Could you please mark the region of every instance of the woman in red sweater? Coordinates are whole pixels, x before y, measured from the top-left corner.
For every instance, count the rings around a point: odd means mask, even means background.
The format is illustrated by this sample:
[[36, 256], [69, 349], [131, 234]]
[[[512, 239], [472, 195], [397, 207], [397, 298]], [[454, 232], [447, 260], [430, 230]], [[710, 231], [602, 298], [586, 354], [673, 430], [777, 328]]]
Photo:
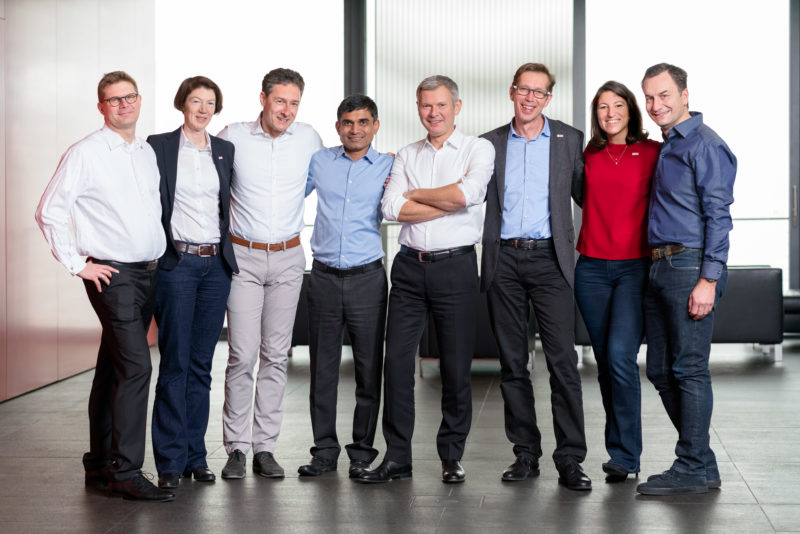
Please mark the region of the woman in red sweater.
[[629, 473], [638, 473], [642, 448], [640, 382], [637, 355], [643, 336], [643, 298], [649, 270], [649, 251], [646, 240], [647, 216], [651, 180], [661, 144], [648, 139], [642, 128], [642, 118], [633, 93], [621, 83], [609, 80], [599, 88], [592, 102], [592, 136], [584, 152], [586, 173], [584, 186], [582, 224], [577, 248], [581, 255], [576, 265], [575, 284], [576, 300], [590, 336], [598, 367], [598, 377], [606, 416], [605, 443], [610, 460], [602, 465], [608, 482], [624, 481]]

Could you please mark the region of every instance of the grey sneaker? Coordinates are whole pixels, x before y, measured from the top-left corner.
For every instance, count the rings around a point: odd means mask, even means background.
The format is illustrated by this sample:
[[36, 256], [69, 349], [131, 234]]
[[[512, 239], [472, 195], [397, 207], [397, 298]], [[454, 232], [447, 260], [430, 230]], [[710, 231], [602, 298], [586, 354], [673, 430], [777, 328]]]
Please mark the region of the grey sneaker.
[[269, 478], [284, 478], [284, 470], [276, 461], [272, 453], [264, 451], [256, 453], [253, 459], [253, 471], [261, 476]]
[[221, 477], [225, 479], [241, 479], [245, 477], [246, 469], [246, 456], [241, 450], [237, 449], [230, 453], [227, 463], [221, 472]]

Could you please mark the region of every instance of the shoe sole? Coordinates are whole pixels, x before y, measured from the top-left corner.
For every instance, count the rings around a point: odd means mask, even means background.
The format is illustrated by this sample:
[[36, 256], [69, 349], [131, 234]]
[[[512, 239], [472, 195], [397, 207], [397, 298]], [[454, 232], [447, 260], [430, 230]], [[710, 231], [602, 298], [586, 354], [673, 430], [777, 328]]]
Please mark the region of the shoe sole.
[[[620, 466], [618, 469], [613, 467], [609, 467], [608, 464], [603, 464], [602, 467], [603, 472], [607, 474], [605, 481], [611, 483], [615, 483], [622, 482], [626, 480], [629, 474], [626, 470]], [[638, 477], [638, 472], [634, 475]]]
[[501, 475], [501, 480], [504, 482], [516, 482], [525, 480], [531, 478], [538, 477], [540, 474], [539, 468], [535, 470], [531, 470], [523, 477], [506, 477], [505, 475]]
[[221, 478], [226, 479], [233, 480], [240, 479], [244, 479], [247, 473], [235, 474], [221, 473]]
[[305, 470], [304, 471], [302, 467], [298, 469], [298, 475], [301, 477], [317, 477], [321, 476], [326, 473], [335, 472], [337, 468], [327, 469], [322, 471], [316, 472], [310, 472]]
[[408, 479], [412, 478], [412, 472], [408, 472], [406, 473], [402, 473], [391, 476], [386, 480], [371, 480], [358, 478], [352, 479], [356, 482], [366, 484], [376, 484], [387, 483], [393, 480], [401, 480]]
[[123, 492], [118, 492], [113, 490], [109, 490], [109, 497], [120, 497], [125, 500], [137, 501], [144, 502], [170, 502], [174, 500], [175, 496], [174, 494], [166, 495], [166, 496], [153, 499], [149, 498], [145, 498], [135, 497]]
[[258, 475], [262, 477], [269, 478], [285, 478], [285, 474], [283, 472], [277, 473], [270, 473], [261, 471], [254, 468], [253, 471]]
[[461, 483], [465, 482], [465, 476], [464, 478], [450, 479], [442, 479], [442, 482], [446, 484], [452, 484]]
[[564, 479], [560, 478], [558, 480], [558, 484], [563, 486], [570, 490], [575, 491], [589, 491], [592, 489], [591, 485], [585, 486], [570, 486]]
[[688, 486], [676, 488], [651, 488], [641, 485], [637, 488], [637, 492], [643, 495], [664, 496], [673, 495], [696, 494], [708, 493], [708, 486]]

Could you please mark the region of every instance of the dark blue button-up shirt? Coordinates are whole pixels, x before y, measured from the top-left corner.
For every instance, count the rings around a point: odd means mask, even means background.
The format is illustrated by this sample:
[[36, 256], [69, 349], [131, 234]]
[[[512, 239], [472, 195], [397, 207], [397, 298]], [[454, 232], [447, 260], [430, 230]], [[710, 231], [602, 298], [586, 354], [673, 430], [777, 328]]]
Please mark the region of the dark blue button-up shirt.
[[703, 249], [704, 253], [700, 276], [715, 280], [719, 278], [727, 261], [729, 246], [728, 234], [732, 228], [729, 206], [733, 201], [733, 188], [737, 165], [736, 158], [723, 140], [710, 128], [704, 124], [701, 113], [691, 112], [691, 118], [674, 126], [661, 149], [653, 180], [649, 211], [648, 243], [652, 249], [674, 243], [690, 248]]
[[316, 152], [311, 159], [307, 178], [306, 195], [316, 189], [318, 197], [316, 217], [311, 242], [313, 258], [333, 268], [344, 269], [372, 262], [384, 256], [380, 231], [382, 216], [380, 203], [384, 190], [384, 183], [389, 175], [394, 158], [370, 148], [367, 153], [354, 163], [342, 147], [325, 148]]

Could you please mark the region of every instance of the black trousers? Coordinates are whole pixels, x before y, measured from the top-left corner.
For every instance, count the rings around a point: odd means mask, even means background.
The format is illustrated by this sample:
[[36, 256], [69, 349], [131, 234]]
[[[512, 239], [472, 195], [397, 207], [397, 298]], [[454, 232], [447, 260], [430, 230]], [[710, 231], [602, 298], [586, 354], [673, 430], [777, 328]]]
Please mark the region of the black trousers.
[[474, 250], [469, 253], [430, 263], [421, 263], [416, 259], [400, 253], [395, 257], [391, 274], [392, 287], [390, 291], [387, 330], [386, 358], [384, 364], [384, 398], [383, 431], [387, 446], [386, 459], [401, 463], [412, 463], [411, 445], [415, 419], [414, 392], [415, 355], [430, 312], [434, 320], [440, 352], [440, 366], [442, 386], [442, 419], [436, 440], [438, 454], [442, 460], [460, 460], [471, 424], [472, 408], [470, 370], [474, 344], [475, 314], [478, 292], [477, 262]]
[[527, 250], [501, 246], [495, 278], [488, 292], [490, 321], [499, 346], [501, 362], [501, 390], [505, 405], [505, 428], [508, 439], [514, 444], [513, 451], [516, 456], [527, 456], [537, 459], [542, 456], [541, 435], [537, 425], [533, 389], [527, 365], [529, 359], [527, 341], [528, 301], [532, 301], [550, 377], [552, 415], [557, 446], [552, 457], [559, 467], [571, 461], [583, 462], [586, 454], [586, 446], [580, 374], [577, 368], [578, 357], [574, 347], [574, 304], [573, 291], [560, 271], [553, 247]]
[[346, 328], [352, 344], [356, 385], [356, 405], [353, 418], [352, 443], [345, 446], [350, 459], [372, 462], [377, 455], [377, 451], [373, 446], [379, 412], [387, 297], [387, 280], [382, 260], [367, 265], [369, 269], [359, 273], [341, 275], [326, 272], [318, 262], [314, 262], [309, 281], [308, 299], [310, 331], [310, 411], [314, 443], [310, 454], [336, 461], [341, 450], [336, 432], [337, 392], [344, 332]]
[[89, 402], [90, 450], [82, 457], [86, 471], [106, 470], [110, 479], [123, 480], [137, 474], [142, 467], [144, 458], [148, 396], [151, 371], [150, 353], [146, 337], [153, 313], [155, 292], [158, 269], [148, 269], [142, 264], [125, 264], [95, 260], [96, 263], [106, 263], [121, 271], [112, 275], [110, 283], [99, 294], [93, 282], [84, 280], [87, 295], [102, 325], [102, 335]]

